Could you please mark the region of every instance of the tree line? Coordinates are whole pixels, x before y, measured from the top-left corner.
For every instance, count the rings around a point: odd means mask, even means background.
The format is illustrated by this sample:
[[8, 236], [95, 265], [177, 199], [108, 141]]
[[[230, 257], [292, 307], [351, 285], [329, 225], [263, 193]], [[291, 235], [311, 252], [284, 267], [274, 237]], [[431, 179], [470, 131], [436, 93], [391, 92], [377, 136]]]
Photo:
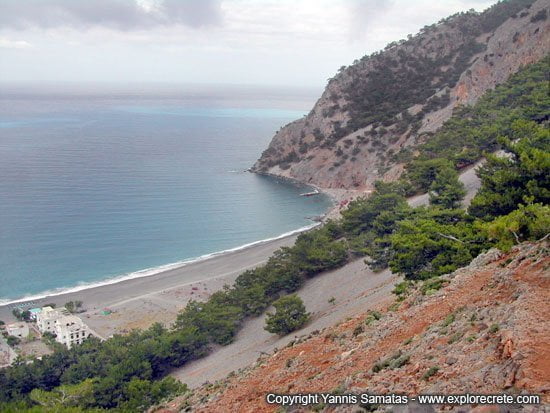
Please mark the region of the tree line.
[[[103, 342], [93, 338], [69, 350], [54, 342], [55, 352], [29, 364], [21, 362], [0, 371], [0, 411], [75, 412], [89, 410], [139, 411], [186, 390], [184, 385], [167, 376], [171, 370], [208, 353], [213, 344], [224, 345], [232, 342], [244, 319], [260, 315], [276, 300], [299, 289], [306, 280], [324, 271], [337, 268], [358, 257], [364, 257], [373, 269], [390, 268], [393, 272], [403, 274], [407, 280], [426, 280], [427, 289], [438, 286], [438, 277], [467, 264], [479, 253], [494, 245], [506, 249], [521, 241], [542, 238], [550, 231], [550, 138], [548, 112], [550, 98], [544, 90], [545, 70], [550, 61], [548, 57], [539, 63], [529, 66], [474, 107], [461, 109], [421, 148], [419, 157], [410, 162], [402, 180], [391, 183], [377, 183], [375, 192], [371, 196], [352, 201], [341, 219], [300, 235], [294, 246], [281, 248], [263, 266], [241, 273], [234, 284], [215, 293], [205, 302], [191, 301], [169, 328], [156, 323], [148, 329], [115, 336]], [[465, 191], [458, 178], [462, 158], [447, 145], [469, 151], [469, 162], [484, 156], [488, 159], [479, 172], [482, 185], [467, 211], [460, 208]], [[272, 315], [267, 329], [284, 333], [302, 324], [307, 316], [304, 309], [291, 298], [278, 302], [277, 309], [292, 316], [285, 320]], [[430, 206], [413, 208], [407, 204], [407, 195], [424, 191], [430, 192]], [[500, 148], [507, 155], [499, 156], [488, 154]], [[471, 122], [479, 122], [473, 131]], [[455, 143], [459, 138], [464, 144]]]

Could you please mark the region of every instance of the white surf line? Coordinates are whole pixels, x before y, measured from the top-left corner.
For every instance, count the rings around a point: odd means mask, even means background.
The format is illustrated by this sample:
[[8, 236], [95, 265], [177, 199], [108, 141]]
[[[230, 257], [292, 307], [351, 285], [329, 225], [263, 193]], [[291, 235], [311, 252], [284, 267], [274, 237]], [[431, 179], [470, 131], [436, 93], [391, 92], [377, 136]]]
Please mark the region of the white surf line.
[[0, 299], [0, 308], [5, 307], [11, 308], [28, 306], [34, 300], [38, 301], [53, 298], [57, 296], [71, 294], [78, 292], [96, 288], [120, 283], [126, 281], [153, 276], [168, 271], [179, 269], [189, 265], [209, 260], [209, 259], [226, 255], [232, 253], [244, 251], [252, 247], [263, 245], [303, 233], [315, 228], [322, 224], [318, 222], [313, 224], [289, 231], [280, 235], [274, 237], [248, 243], [237, 247], [211, 253], [177, 262], [144, 269], [118, 276], [98, 282], [86, 283], [72, 287], [64, 288], [58, 288], [27, 296], [15, 299]]
[[236, 272], [241, 272], [255, 267], [268, 261], [268, 258], [249, 265], [236, 270], [220, 274], [215, 276], [180, 284], [176, 286], [170, 287], [133, 297], [111, 304], [107, 305], [107, 307], [115, 307], [123, 305], [133, 301], [156, 295], [163, 292], [173, 290], [195, 284], [205, 282], [216, 279], [225, 277], [232, 274]]

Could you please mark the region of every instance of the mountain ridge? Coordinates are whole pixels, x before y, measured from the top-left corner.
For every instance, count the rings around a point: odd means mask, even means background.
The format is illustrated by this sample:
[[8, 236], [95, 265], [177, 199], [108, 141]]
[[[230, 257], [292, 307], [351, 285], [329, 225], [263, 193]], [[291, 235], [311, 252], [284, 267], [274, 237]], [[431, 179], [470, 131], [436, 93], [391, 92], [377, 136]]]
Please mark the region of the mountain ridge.
[[397, 155], [404, 150], [414, 150], [416, 145], [425, 141], [449, 119], [457, 106], [474, 104], [486, 91], [505, 81], [522, 67], [541, 59], [550, 52], [550, 24], [548, 18], [549, 4], [548, 0], [526, 1], [518, 0], [498, 3], [482, 13], [459, 13], [430, 26], [426, 26], [415, 36], [410, 36], [408, 40], [390, 43], [383, 52], [364, 57], [348, 67], [342, 67], [338, 74], [330, 80], [324, 92], [308, 115], [281, 128], [250, 171], [283, 177], [325, 188], [371, 190], [376, 180], [394, 181], [402, 174], [403, 166]]

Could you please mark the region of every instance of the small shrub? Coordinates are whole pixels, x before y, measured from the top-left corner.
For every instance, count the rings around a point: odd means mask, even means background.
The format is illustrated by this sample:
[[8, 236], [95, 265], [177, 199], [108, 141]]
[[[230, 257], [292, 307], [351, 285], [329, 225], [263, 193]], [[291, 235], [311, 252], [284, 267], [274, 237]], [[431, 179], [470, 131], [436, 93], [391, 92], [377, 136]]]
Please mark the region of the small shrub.
[[399, 309], [400, 303], [398, 302], [394, 302], [393, 304], [388, 307], [388, 311], [397, 311]]
[[535, 22], [539, 21], [543, 21], [547, 19], [547, 11], [546, 9], [542, 9], [533, 16], [531, 17], [530, 22], [534, 23]]
[[369, 325], [375, 321], [380, 320], [382, 316], [379, 312], [375, 311], [370, 311], [365, 320], [365, 324], [368, 325]]
[[447, 284], [449, 283], [447, 282], [449, 281], [438, 278], [434, 278], [436, 279], [430, 279], [424, 282], [421, 288], [421, 291], [423, 295], [431, 295], [440, 289]]
[[401, 351], [398, 351], [388, 358], [384, 360], [378, 362], [374, 364], [372, 368], [372, 372], [375, 373], [379, 372], [387, 368], [393, 369], [398, 368], [408, 363], [410, 359], [410, 355], [403, 355]]
[[462, 338], [463, 334], [464, 333], [458, 332], [449, 337], [448, 344], [452, 344], [458, 341]]
[[427, 381], [430, 377], [434, 376], [439, 371], [439, 367], [435, 366], [432, 366], [423, 374], [422, 379]]
[[410, 281], [403, 281], [403, 282], [396, 284], [393, 290], [391, 292], [399, 297], [403, 297], [407, 295], [408, 294], [411, 283]]
[[390, 368], [392, 369], [396, 369], [401, 367], [409, 363], [410, 357], [409, 355], [404, 355], [396, 359], [390, 364]]
[[500, 327], [499, 324], [492, 324], [489, 329], [489, 333], [493, 334], [499, 331]]
[[8, 345], [13, 347], [14, 346], [20, 343], [21, 341], [18, 337], [9, 335], [11, 336], [9, 336], [7, 337], [7, 341], [6, 339]]
[[328, 340], [333, 341], [337, 338], [337, 334], [333, 332], [332, 332], [325, 334], [325, 339]]
[[455, 315], [451, 313], [451, 314], [448, 315], [443, 322], [443, 327], [446, 327], [453, 323], [455, 320]]

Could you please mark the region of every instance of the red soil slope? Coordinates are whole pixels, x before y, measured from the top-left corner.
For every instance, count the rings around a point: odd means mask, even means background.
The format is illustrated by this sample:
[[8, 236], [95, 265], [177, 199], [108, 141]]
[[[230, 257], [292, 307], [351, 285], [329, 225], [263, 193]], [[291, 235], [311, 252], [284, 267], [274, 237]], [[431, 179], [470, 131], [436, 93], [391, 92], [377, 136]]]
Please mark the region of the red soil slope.
[[[447, 285], [432, 294], [424, 295], [419, 287], [415, 288], [403, 302], [381, 310], [379, 321], [369, 314], [363, 314], [324, 330], [258, 361], [254, 366], [221, 382], [198, 389], [191, 394], [173, 401], [158, 411], [237, 412], [272, 412], [280, 408], [265, 403], [265, 393], [347, 392], [384, 394], [394, 392], [415, 395], [422, 393], [534, 393], [542, 395], [545, 403], [550, 403], [550, 325], [547, 318], [550, 313], [550, 261], [547, 242], [521, 244], [506, 254], [493, 250], [475, 259], [469, 266], [444, 277]], [[363, 411], [357, 406], [314, 406], [294, 408], [290, 411]], [[437, 410], [474, 411], [493, 411], [486, 407], [468, 407], [435, 406]], [[546, 406], [523, 406], [522, 411], [545, 411]], [[428, 378], [426, 373], [435, 367], [437, 372]]]

